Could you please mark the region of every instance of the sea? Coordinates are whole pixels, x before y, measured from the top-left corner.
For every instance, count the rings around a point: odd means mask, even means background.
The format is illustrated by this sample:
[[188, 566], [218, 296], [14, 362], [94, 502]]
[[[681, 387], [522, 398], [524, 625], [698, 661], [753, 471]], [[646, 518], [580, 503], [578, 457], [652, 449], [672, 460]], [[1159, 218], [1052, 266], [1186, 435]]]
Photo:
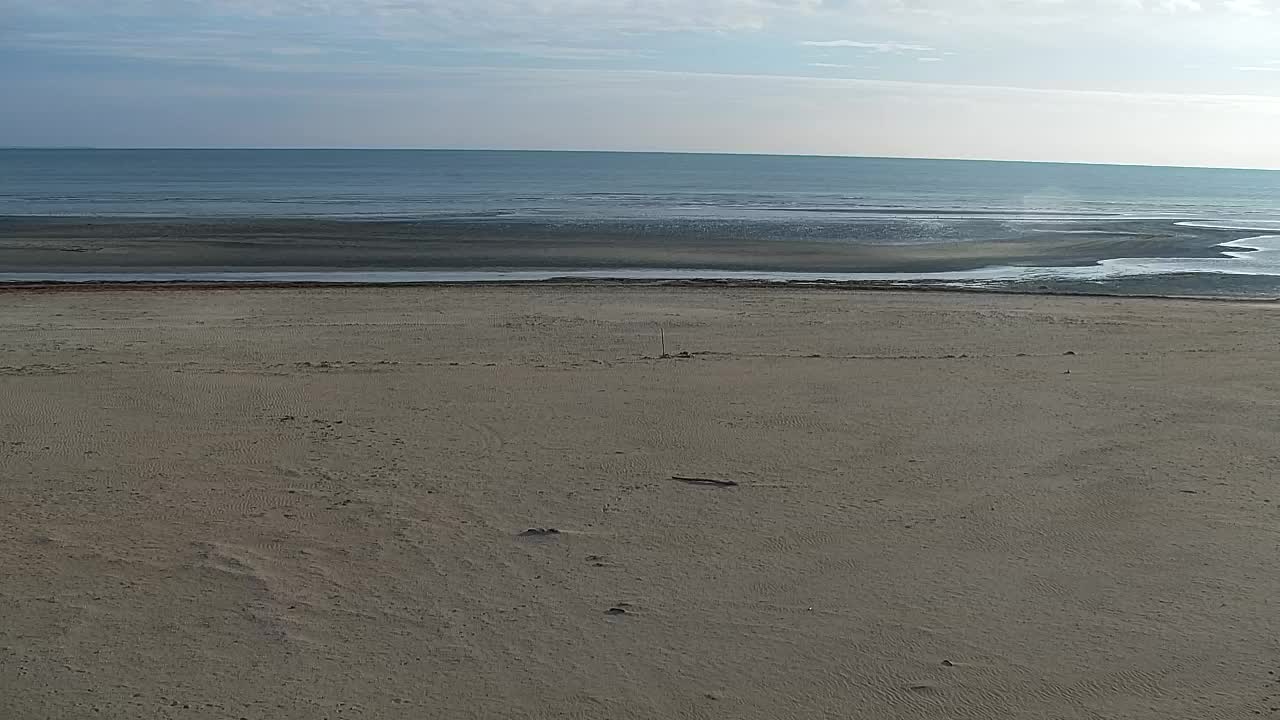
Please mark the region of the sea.
[[647, 153], [404, 150], [178, 150], [0, 149], [0, 282], [181, 281], [384, 283], [547, 280], [556, 278], [918, 284], [981, 288], [1151, 294], [1280, 296], [1280, 171], [947, 160]]

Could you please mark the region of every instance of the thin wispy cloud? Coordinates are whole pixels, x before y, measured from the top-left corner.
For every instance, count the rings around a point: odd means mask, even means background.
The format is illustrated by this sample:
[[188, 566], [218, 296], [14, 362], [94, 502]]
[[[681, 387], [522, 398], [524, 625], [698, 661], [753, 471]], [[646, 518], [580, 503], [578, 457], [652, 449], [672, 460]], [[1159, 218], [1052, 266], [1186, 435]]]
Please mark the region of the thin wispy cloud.
[[808, 47], [829, 48], [847, 48], [873, 51], [883, 53], [928, 52], [935, 52], [935, 49], [929, 46], [903, 42], [883, 41], [865, 41], [842, 39], [838, 40], [814, 41], [805, 41], [801, 44]]
[[461, 46], [449, 48], [453, 52], [477, 52], [519, 56], [529, 58], [582, 61], [587, 60], [604, 60], [633, 59], [647, 57], [653, 54], [642, 50], [621, 48], [578, 47], [535, 43], [536, 44], [518, 44], [502, 47], [471, 47]]
[[916, 37], [885, 39], [812, 39], [804, 42], [811, 47], [862, 49], [877, 52], [929, 52], [940, 36], [954, 41], [956, 33], [979, 34], [1052, 25], [1061, 33], [1129, 32], [1141, 27], [1142, 34], [1131, 39], [1190, 36], [1197, 42], [1225, 47], [1238, 42], [1273, 43], [1280, 25], [1280, 0], [911, 0], [651, 0], [644, 3], [625, 0], [238, 0], [0, 0], [0, 16], [9, 35], [20, 37], [32, 30], [129, 27], [140, 38], [202, 26], [232, 25], [259, 32], [264, 43], [274, 35], [304, 32], [319, 34], [335, 45], [364, 41], [474, 43], [495, 47], [495, 41], [577, 46], [583, 36], [625, 38], [693, 33], [758, 35], [807, 27], [831, 30], [844, 26], [892, 28]]

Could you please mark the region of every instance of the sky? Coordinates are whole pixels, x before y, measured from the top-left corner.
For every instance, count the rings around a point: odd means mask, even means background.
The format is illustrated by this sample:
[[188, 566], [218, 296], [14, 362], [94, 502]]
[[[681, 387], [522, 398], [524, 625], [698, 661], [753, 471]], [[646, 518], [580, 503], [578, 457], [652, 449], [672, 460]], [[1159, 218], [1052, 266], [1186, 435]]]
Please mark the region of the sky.
[[218, 147], [389, 147], [644, 150], [970, 158], [1280, 168], [1280, 0], [0, 0], [0, 146]]

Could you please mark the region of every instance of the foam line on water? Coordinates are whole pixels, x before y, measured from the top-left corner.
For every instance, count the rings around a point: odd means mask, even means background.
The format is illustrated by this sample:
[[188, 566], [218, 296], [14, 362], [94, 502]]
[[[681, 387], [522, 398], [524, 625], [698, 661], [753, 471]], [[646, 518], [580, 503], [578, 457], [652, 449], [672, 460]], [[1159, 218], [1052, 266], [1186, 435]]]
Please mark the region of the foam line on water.
[[1264, 221], [1260, 223], [1243, 224], [1230, 222], [1210, 221], [1195, 220], [1173, 223], [1177, 226], [1201, 229], [1250, 231], [1265, 232], [1280, 232], [1280, 222]]
[[777, 281], [894, 281], [918, 279], [955, 280], [997, 280], [1015, 268], [992, 268], [942, 273], [857, 273], [787, 272], [636, 268], [632, 269], [492, 271], [283, 271], [257, 272], [164, 272], [0, 273], [0, 283], [30, 283], [53, 282], [88, 283], [149, 282], [272, 283], [361, 283], [384, 284], [477, 282], [528, 282], [564, 278], [579, 279]]

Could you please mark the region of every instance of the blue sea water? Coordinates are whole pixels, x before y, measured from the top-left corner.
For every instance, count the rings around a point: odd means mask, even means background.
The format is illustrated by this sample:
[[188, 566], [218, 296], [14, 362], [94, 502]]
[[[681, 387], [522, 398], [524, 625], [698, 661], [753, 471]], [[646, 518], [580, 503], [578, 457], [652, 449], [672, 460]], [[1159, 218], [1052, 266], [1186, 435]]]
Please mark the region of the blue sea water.
[[1163, 216], [1240, 221], [1280, 219], [1280, 172], [1270, 171], [908, 159], [576, 152], [299, 150], [20, 150], [0, 150], [0, 215], [226, 217], [539, 218], [649, 218], [764, 219], [829, 218], [859, 212], [997, 213], [1018, 216]]
[[[569, 152], [280, 150], [36, 150], [0, 150], [0, 217], [104, 219], [260, 219], [403, 220], [466, 229], [458, 243], [480, 231], [508, 235], [514, 247], [530, 236], [558, 233], [617, 246], [658, 237], [672, 250], [670, 263], [648, 256], [635, 262], [637, 277], [662, 270], [716, 274], [715, 252], [724, 254], [724, 270], [773, 277], [798, 272], [841, 279], [995, 279], [1030, 276], [1081, 279], [1196, 273], [1280, 275], [1280, 261], [1269, 260], [1280, 228], [1280, 172], [1266, 171], [907, 159]], [[770, 246], [782, 255], [798, 242], [887, 247], [953, 246], [993, 241], [1015, 246], [1076, 233], [1098, 240], [1098, 257], [1033, 265], [1017, 258], [1007, 267], [984, 256], [975, 267], [860, 266], [847, 259], [831, 266], [770, 267]], [[1211, 244], [1240, 243], [1217, 251], [1152, 257], [1150, 248], [1129, 259], [1126, 242], [1168, 236], [1172, 249], [1203, 238], [1192, 233], [1216, 233]], [[557, 260], [548, 266], [531, 267], [523, 260], [499, 267], [439, 267], [429, 258], [412, 271], [589, 272], [590, 260]], [[681, 244], [716, 237], [714, 251], [699, 251], [697, 264], [682, 262]], [[731, 256], [735, 237], [754, 244], [750, 262]], [[625, 247], [607, 267], [610, 274], [626, 276]], [[10, 279], [26, 268], [5, 265], [0, 253], [0, 274]], [[251, 271], [246, 267], [209, 268], [207, 272]]]

